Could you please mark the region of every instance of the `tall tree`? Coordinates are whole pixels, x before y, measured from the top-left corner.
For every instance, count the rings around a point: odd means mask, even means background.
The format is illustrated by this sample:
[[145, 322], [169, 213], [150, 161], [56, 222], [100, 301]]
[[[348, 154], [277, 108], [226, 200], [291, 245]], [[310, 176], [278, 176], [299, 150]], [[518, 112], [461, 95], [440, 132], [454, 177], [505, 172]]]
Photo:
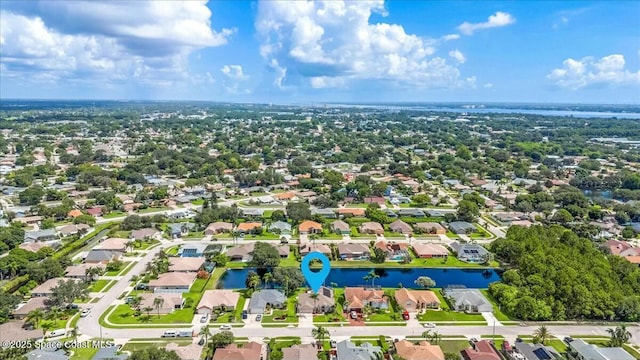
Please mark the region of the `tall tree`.
[[419, 276], [413, 283], [421, 287], [427, 288], [434, 287], [436, 286], [436, 282], [434, 280], [427, 276]]
[[154, 297], [153, 304], [155, 308], [156, 308], [158, 317], [160, 317], [160, 310], [162, 307], [164, 303], [164, 299], [160, 297], [156, 297], [155, 299]]
[[371, 280], [372, 284], [372, 287], [375, 287], [375, 279], [376, 279], [380, 278], [380, 274], [379, 276], [375, 271], [376, 270], [371, 270], [368, 274], [363, 277], [363, 280], [367, 281]]
[[545, 325], [542, 325], [536, 329], [533, 334], [533, 337], [534, 343], [541, 343], [542, 345], [546, 345], [546, 342], [552, 335], [548, 329]]
[[627, 342], [631, 339], [632, 335], [627, 329], [625, 324], [620, 324], [614, 329], [609, 328], [607, 331], [610, 335], [610, 347], [621, 347]]
[[262, 242], [256, 242], [252, 254], [252, 259], [249, 261], [248, 266], [260, 269], [269, 269], [274, 268], [278, 266], [280, 261], [280, 257], [278, 252], [276, 248], [270, 244]]
[[329, 336], [329, 330], [324, 327], [320, 326], [312, 328], [312, 335], [318, 342], [323, 343], [325, 337]]

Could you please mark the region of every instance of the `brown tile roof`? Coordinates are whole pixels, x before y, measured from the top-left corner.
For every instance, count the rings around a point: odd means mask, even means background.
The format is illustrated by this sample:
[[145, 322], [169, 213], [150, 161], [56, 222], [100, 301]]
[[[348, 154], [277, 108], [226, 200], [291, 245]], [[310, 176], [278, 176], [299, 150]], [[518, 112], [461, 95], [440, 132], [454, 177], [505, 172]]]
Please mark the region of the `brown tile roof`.
[[300, 253], [301, 255], [305, 255], [309, 253], [310, 252], [315, 252], [313, 251], [319, 252], [326, 255], [330, 255], [331, 254], [331, 250], [329, 246], [325, 244], [300, 243], [299, 247]]
[[345, 298], [349, 303], [349, 308], [359, 308], [363, 307], [365, 303], [373, 302], [378, 303], [387, 303], [388, 301], [387, 297], [384, 295], [384, 291], [380, 290], [366, 289], [362, 287], [345, 287]]
[[501, 356], [498, 355], [491, 345], [488, 340], [483, 340], [475, 343], [475, 349], [471, 348], [465, 349], [460, 352], [464, 360], [501, 360]]
[[422, 243], [414, 242], [412, 245], [414, 250], [418, 256], [429, 255], [434, 256], [442, 256], [449, 255], [449, 251], [443, 246], [439, 244], [426, 243]]
[[68, 212], [68, 214], [69, 217], [78, 217], [84, 214], [79, 210], [75, 209]]
[[440, 300], [434, 292], [429, 290], [410, 290], [406, 288], [402, 288], [395, 292], [394, 296], [398, 304], [403, 304], [409, 301], [416, 303], [420, 303], [429, 304], [436, 303], [440, 304]]
[[90, 268], [98, 268], [105, 269], [107, 265], [99, 263], [95, 264], [89, 263], [85, 263], [81, 264], [68, 266], [65, 270], [65, 276], [70, 277], [76, 277], [85, 276], [86, 274], [86, 270]]
[[24, 330], [25, 322], [23, 321], [9, 321], [3, 324], [0, 324], [0, 341], [20, 341], [32, 339], [37, 339], [42, 337], [42, 332], [40, 329], [28, 330]]
[[333, 230], [348, 231], [351, 229], [350, 228], [349, 224], [341, 220], [336, 220], [331, 223], [331, 229]]
[[175, 343], [170, 343], [165, 346], [166, 350], [171, 351], [175, 351], [178, 356], [181, 359], [187, 360], [191, 360], [200, 359], [202, 356], [203, 347], [196, 344], [182, 345]]
[[245, 344], [240, 348], [238, 344], [231, 344], [223, 348], [216, 349], [215, 354], [214, 352], [213, 360], [260, 360], [261, 356], [262, 349], [262, 345], [256, 342], [250, 342]]
[[109, 238], [97, 244], [94, 248], [94, 249], [98, 250], [109, 250], [122, 251], [124, 252], [126, 248], [126, 245], [129, 241], [129, 239], [121, 238]]
[[384, 229], [381, 224], [380, 224], [376, 222], [365, 222], [360, 225], [359, 230], [360, 232], [365, 233], [374, 233], [379, 234], [384, 233]]
[[205, 308], [211, 309], [216, 308], [223, 305], [227, 307], [235, 307], [239, 300], [240, 294], [231, 290], [208, 290], [204, 292], [204, 293], [196, 309]]
[[413, 225], [418, 229], [429, 232], [435, 231], [435, 234], [441, 233], [444, 234], [446, 233], [446, 229], [441, 225], [439, 223], [433, 222], [420, 222]]
[[245, 223], [241, 223], [237, 226], [237, 230], [242, 231], [250, 231], [254, 229], [262, 227], [262, 223], [256, 222], [243, 222]]
[[21, 243], [19, 246], [20, 249], [26, 250], [32, 252], [38, 252], [41, 248], [49, 246], [45, 243], [41, 242], [29, 242], [27, 243]]
[[296, 196], [295, 193], [291, 192], [284, 192], [286, 193], [281, 193], [273, 195], [274, 198], [278, 200], [290, 200], [294, 198]]
[[67, 279], [60, 277], [56, 278], [53, 278], [46, 281], [32, 290], [32, 294], [51, 294], [51, 290], [59, 285], [59, 282], [64, 281], [81, 281], [78, 279]]
[[140, 310], [146, 307], [150, 307], [156, 310], [154, 303], [155, 298], [161, 298], [163, 301], [161, 307], [161, 314], [165, 309], [164, 313], [169, 312], [176, 308], [176, 305], [181, 305], [184, 301], [180, 293], [141, 293], [140, 296], [142, 299], [140, 303]]
[[421, 341], [417, 344], [414, 344], [406, 340], [402, 340], [395, 343], [396, 350], [399, 356], [406, 360], [444, 360], [445, 356], [441, 348], [437, 345], [432, 345], [426, 341]]
[[357, 217], [364, 216], [365, 214], [365, 209], [361, 208], [340, 208], [336, 210], [337, 213], [343, 215], [349, 214], [353, 216], [359, 216]]
[[320, 231], [322, 230], [322, 226], [321, 224], [314, 221], [309, 220], [302, 222], [299, 226], [299, 231], [303, 232], [307, 232], [311, 230], [316, 230]]
[[187, 271], [198, 271], [206, 261], [206, 258], [202, 257], [169, 257], [169, 272], [178, 271], [184, 272]]
[[401, 220], [397, 220], [388, 225], [390, 226], [389, 227], [392, 231], [397, 232], [404, 234], [409, 234], [413, 232], [411, 226], [405, 222]]
[[196, 276], [196, 272], [170, 272], [168, 273], [164, 273], [159, 275], [158, 279], [151, 280], [149, 283], [150, 288], [151, 287], [180, 286], [184, 286], [191, 285], [194, 281]]
[[46, 307], [46, 303], [49, 299], [46, 297], [35, 297], [37, 298], [32, 298], [27, 301], [24, 305], [13, 311], [13, 315], [22, 315], [22, 316], [26, 315], [31, 311], [39, 308], [43, 309]]
[[318, 358], [318, 349], [312, 344], [305, 344], [301, 345], [294, 345], [290, 347], [281, 349], [283, 355], [282, 360], [314, 360]]

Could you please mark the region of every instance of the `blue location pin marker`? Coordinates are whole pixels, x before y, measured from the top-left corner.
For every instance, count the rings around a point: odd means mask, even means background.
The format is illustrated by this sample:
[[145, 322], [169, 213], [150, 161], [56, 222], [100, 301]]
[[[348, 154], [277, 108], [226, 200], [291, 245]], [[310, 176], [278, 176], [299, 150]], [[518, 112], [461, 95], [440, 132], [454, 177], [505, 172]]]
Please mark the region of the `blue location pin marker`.
[[[330, 260], [323, 254], [319, 252], [314, 251], [309, 253], [302, 259], [301, 266], [301, 270], [304, 276], [311, 288], [314, 293], [317, 293], [327, 277], [330, 271]], [[315, 259], [322, 261], [322, 268], [319, 272], [315, 272], [310, 269], [310, 262]]]

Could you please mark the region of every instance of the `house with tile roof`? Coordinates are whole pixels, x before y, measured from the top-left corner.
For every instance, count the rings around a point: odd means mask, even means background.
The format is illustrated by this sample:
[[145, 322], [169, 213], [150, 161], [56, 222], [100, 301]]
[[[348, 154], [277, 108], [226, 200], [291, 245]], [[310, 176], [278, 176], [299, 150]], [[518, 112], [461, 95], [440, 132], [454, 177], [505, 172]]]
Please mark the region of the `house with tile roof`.
[[300, 234], [312, 234], [321, 233], [322, 231], [322, 224], [319, 223], [314, 221], [309, 220], [305, 221], [304, 221], [299, 225], [298, 229]]
[[394, 296], [398, 305], [403, 307], [406, 311], [414, 312], [425, 309], [438, 309], [440, 306], [440, 300], [434, 292], [429, 290], [411, 290], [406, 288], [402, 288], [395, 291]]
[[317, 298], [314, 299], [311, 292], [306, 292], [298, 295], [296, 308], [298, 313], [316, 313], [316, 314], [333, 312], [335, 308], [335, 302], [333, 289], [323, 286], [319, 289]]
[[384, 234], [384, 229], [381, 224], [380, 224], [376, 222], [365, 222], [360, 225], [358, 229], [360, 233], [365, 234]]
[[439, 345], [433, 345], [426, 341], [422, 341], [415, 343], [405, 340], [400, 340], [395, 343], [396, 352], [402, 359], [409, 360], [445, 360], [445, 355]]
[[262, 344], [255, 342], [249, 342], [241, 345], [234, 343], [230, 344], [225, 347], [216, 349], [214, 354], [212, 360], [263, 360], [261, 355], [263, 346]]
[[284, 348], [281, 349], [283, 356], [281, 360], [318, 360], [318, 351], [317, 347], [312, 344], [302, 344], [300, 345], [294, 345], [290, 347]]
[[339, 255], [341, 260], [369, 260], [371, 256], [371, 252], [369, 248], [366, 244], [358, 243], [352, 243], [342, 242], [338, 244], [338, 249]]
[[240, 293], [226, 289], [220, 289], [216, 290], [206, 290], [196, 308], [196, 314], [210, 314], [215, 310], [221, 308], [228, 310], [234, 310], [240, 297]]
[[360, 312], [368, 305], [375, 309], [388, 309], [389, 305], [389, 298], [385, 295], [383, 290], [369, 289], [362, 287], [346, 287], [344, 292], [345, 300], [345, 307], [347, 311], [355, 311]]

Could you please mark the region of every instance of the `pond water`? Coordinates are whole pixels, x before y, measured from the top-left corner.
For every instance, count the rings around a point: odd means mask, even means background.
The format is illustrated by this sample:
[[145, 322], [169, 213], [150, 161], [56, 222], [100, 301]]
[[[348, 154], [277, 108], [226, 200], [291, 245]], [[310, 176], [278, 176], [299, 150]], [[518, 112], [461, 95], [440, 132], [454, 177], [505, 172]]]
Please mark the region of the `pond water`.
[[[500, 276], [495, 270], [473, 269], [465, 269], [415, 268], [379, 268], [374, 271], [381, 277], [375, 280], [375, 285], [385, 287], [397, 287], [400, 282], [407, 287], [415, 287], [414, 282], [419, 276], [428, 276], [436, 282], [436, 287], [446, 287], [450, 285], [463, 285], [469, 288], [487, 288], [490, 283], [501, 280]], [[370, 285], [371, 281], [362, 280], [371, 270], [370, 268], [361, 269], [347, 268], [333, 268], [330, 272], [325, 282], [326, 286], [336, 282], [337, 287]], [[223, 288], [230, 289], [245, 288], [245, 280], [249, 269], [228, 269], [221, 279]]]
[[594, 190], [584, 190], [583, 193], [585, 196], [591, 199], [601, 198], [606, 199], [608, 200], [613, 199], [613, 192], [610, 190], [604, 190], [600, 191]]

